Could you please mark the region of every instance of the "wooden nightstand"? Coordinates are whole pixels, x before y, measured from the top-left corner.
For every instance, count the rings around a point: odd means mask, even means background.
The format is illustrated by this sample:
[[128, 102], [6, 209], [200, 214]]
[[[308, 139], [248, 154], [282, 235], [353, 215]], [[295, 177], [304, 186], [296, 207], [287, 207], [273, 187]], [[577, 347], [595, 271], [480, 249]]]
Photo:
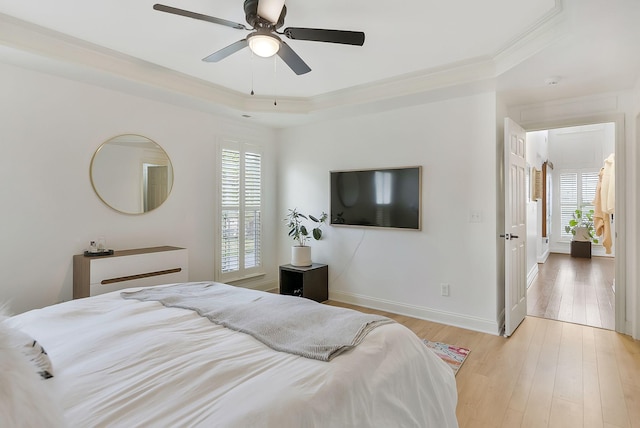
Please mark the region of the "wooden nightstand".
[[280, 294], [293, 295], [304, 297], [320, 302], [328, 300], [328, 265], [314, 263], [310, 266], [306, 267], [301, 267], [293, 266], [289, 264], [280, 266], [279, 274], [280, 276], [280, 284], [279, 288]]

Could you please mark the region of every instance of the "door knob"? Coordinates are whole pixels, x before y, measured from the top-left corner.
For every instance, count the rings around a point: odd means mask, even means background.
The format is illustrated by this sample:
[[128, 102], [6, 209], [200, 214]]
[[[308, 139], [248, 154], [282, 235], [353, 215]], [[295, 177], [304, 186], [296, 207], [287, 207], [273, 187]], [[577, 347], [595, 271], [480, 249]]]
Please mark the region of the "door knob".
[[508, 234], [502, 234], [498, 236], [503, 237], [507, 240], [509, 240], [513, 238], [519, 238], [517, 237], [519, 236], [510, 234], [506, 233]]

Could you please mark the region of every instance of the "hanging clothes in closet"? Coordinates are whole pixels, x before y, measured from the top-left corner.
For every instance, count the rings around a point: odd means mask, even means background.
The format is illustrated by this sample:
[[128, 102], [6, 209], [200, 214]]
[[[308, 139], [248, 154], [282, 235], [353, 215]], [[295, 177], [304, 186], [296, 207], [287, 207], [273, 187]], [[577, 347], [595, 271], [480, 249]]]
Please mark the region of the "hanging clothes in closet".
[[615, 209], [615, 158], [613, 153], [611, 153], [604, 162], [602, 174], [602, 178], [601, 195], [603, 212], [609, 214], [613, 214]]
[[595, 198], [593, 202], [594, 206], [594, 226], [596, 235], [602, 237], [602, 244], [605, 249], [606, 254], [611, 254], [612, 239], [611, 232], [611, 217], [615, 210], [615, 167], [614, 154], [611, 154], [605, 161], [603, 166], [600, 171], [598, 185], [597, 183]]

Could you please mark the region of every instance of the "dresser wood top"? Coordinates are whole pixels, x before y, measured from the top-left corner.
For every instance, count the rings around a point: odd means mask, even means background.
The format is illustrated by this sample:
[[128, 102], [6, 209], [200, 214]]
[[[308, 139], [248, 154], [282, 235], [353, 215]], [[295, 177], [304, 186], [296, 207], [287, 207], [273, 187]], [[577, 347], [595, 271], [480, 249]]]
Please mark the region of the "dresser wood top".
[[157, 247], [152, 247], [135, 249], [121, 250], [116, 250], [113, 255], [97, 256], [84, 256], [84, 254], [78, 254], [73, 257], [85, 257], [88, 259], [100, 259], [116, 257], [136, 255], [139, 254], [145, 254], [158, 252], [180, 250], [185, 249], [180, 247], [166, 246], [159, 246]]

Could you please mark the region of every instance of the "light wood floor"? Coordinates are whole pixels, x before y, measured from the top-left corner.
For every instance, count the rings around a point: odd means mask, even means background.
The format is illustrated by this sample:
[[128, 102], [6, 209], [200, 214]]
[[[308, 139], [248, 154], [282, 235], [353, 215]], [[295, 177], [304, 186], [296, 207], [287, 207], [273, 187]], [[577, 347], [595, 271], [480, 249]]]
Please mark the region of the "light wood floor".
[[544, 264], [538, 264], [539, 272], [529, 288], [527, 296], [527, 311], [528, 315], [576, 323], [615, 330], [615, 297], [612, 287], [614, 276], [614, 259], [605, 257], [575, 258], [565, 254], [552, 253]]
[[407, 326], [420, 337], [468, 348], [472, 351], [456, 376], [458, 395], [457, 417], [461, 428], [573, 427], [640, 427], [640, 342], [610, 330], [528, 316], [509, 339], [408, 317], [330, 301], [329, 304], [385, 315]]

